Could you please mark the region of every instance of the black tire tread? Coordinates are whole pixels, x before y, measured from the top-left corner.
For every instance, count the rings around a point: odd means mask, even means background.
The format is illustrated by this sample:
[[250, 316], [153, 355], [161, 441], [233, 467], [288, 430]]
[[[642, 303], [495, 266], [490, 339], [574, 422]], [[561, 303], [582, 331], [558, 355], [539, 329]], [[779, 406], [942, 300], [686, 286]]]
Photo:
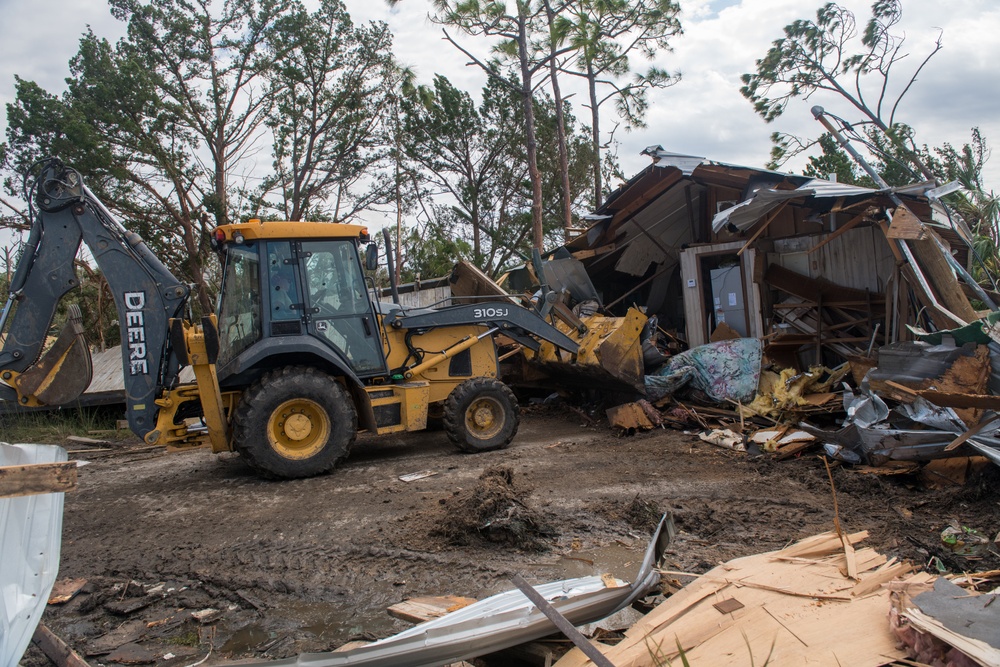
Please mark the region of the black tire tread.
[[[328, 472], [347, 457], [357, 435], [357, 412], [346, 390], [332, 377], [315, 368], [303, 366], [287, 366], [266, 373], [244, 392], [234, 412], [233, 425], [233, 447], [254, 470], [263, 476], [274, 479], [287, 479], [309, 477]], [[317, 385], [332, 394], [334, 409], [342, 414], [331, 414], [332, 430], [329, 445], [319, 454], [304, 461], [291, 461], [274, 454], [267, 442], [265, 434], [271, 411], [268, 407], [276, 393], [283, 394], [280, 402], [302, 394], [298, 389], [304, 387], [312, 391]], [[330, 452], [341, 449], [339, 454], [331, 456]]]
[[[515, 436], [519, 426], [519, 406], [513, 391], [502, 382], [494, 378], [480, 377], [465, 381], [453, 389], [444, 403], [443, 426], [448, 438], [456, 447], [465, 452], [473, 453], [489, 451], [506, 448]], [[492, 392], [508, 404], [512, 425], [505, 425], [506, 434], [502, 431], [500, 435], [504, 436], [501, 441], [488, 444], [470, 440], [465, 437], [466, 433], [464, 414], [467, 404], [478, 395]]]

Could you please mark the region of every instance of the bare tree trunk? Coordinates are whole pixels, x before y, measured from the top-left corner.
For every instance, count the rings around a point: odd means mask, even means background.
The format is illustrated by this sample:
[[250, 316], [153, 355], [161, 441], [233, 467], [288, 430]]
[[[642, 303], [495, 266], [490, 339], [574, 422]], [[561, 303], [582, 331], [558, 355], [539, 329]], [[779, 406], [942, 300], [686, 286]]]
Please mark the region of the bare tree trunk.
[[563, 104], [558, 78], [558, 69], [556, 59], [556, 48], [554, 27], [555, 17], [555, 12], [552, 10], [550, 0], [544, 0], [549, 28], [550, 38], [549, 42], [550, 50], [549, 62], [551, 82], [556, 110], [556, 122], [559, 163], [562, 186], [564, 237], [566, 241], [570, 241], [572, 224], [572, 195], [570, 187], [568, 157]]
[[594, 199], [594, 210], [598, 209], [603, 202], [602, 190], [601, 156], [600, 133], [600, 117], [596, 87], [596, 75], [591, 64], [588, 63], [588, 71], [587, 75], [592, 119], [591, 122], [593, 157]]
[[518, 2], [518, 51], [521, 70], [521, 93], [524, 107], [526, 136], [525, 143], [529, 175], [532, 187], [532, 214], [533, 246], [541, 251], [543, 249], [544, 237], [542, 221], [542, 192], [540, 175], [537, 163], [537, 143], [532, 90], [532, 76], [527, 49], [527, 8], [524, 2]]

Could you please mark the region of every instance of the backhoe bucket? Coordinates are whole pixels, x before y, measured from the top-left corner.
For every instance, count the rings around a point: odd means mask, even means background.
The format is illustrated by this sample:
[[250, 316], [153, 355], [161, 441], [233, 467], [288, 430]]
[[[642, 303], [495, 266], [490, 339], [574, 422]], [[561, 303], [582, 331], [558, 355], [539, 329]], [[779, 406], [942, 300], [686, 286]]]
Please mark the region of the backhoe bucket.
[[530, 366], [555, 379], [579, 386], [610, 391], [633, 391], [642, 393], [644, 389], [644, 368], [641, 335], [648, 318], [636, 308], [630, 308], [625, 317], [607, 317], [599, 315], [592, 315], [581, 318], [587, 330], [581, 335], [578, 329], [561, 321], [555, 326], [579, 344], [578, 354], [573, 355], [559, 349], [550, 343], [543, 343], [537, 354], [529, 350], [523, 350]]
[[60, 405], [73, 402], [87, 389], [91, 382], [93, 369], [90, 351], [85, 338], [80, 309], [74, 304], [69, 307], [69, 319], [56, 341], [41, 357], [36, 363], [13, 379], [21, 405], [36, 407], [47, 405]]

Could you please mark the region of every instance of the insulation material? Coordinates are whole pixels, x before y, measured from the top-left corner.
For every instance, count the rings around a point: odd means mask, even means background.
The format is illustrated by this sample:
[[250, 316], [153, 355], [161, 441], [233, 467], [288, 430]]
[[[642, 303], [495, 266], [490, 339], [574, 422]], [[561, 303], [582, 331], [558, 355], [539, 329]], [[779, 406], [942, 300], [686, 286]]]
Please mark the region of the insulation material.
[[745, 416], [760, 415], [770, 417], [777, 417], [783, 414], [801, 409], [817, 408], [831, 401], [836, 397], [829, 391], [838, 385], [851, 369], [847, 363], [833, 370], [823, 367], [812, 367], [806, 372], [800, 372], [794, 369], [785, 369], [778, 373], [769, 370], [761, 372], [757, 395], [749, 404], [741, 407]]
[[[15, 667], [24, 653], [39, 622], [57, 576], [60, 554], [64, 493], [48, 493], [7, 498], [0, 498], [0, 667]], [[0, 443], [0, 467], [63, 462], [68, 459], [64, 448], [49, 445]]]

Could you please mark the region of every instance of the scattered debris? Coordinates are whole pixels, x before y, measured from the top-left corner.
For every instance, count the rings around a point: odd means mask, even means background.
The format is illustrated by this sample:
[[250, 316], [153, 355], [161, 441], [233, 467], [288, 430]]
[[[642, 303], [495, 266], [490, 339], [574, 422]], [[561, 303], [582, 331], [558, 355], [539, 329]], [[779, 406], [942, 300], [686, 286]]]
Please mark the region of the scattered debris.
[[[382, 667], [405, 666], [414, 667], [444, 664], [490, 653], [529, 642], [552, 634], [557, 628], [520, 590], [510, 590], [464, 607], [445, 616], [423, 623], [396, 635], [346, 651], [304, 655], [277, 663], [270, 661], [250, 661], [242, 664], [264, 667], [284, 666], [335, 667], [342, 665], [378, 665]], [[631, 585], [617, 581], [610, 588], [600, 576], [590, 576], [537, 585], [532, 588], [561, 615], [574, 625], [582, 625], [605, 617], [629, 605], [656, 587], [660, 578], [654, 567], [674, 537], [675, 531], [671, 517], [664, 515], [647, 549], [641, 566]]]
[[538, 513], [526, 504], [527, 492], [515, 486], [513, 469], [508, 466], [495, 466], [485, 470], [473, 488], [459, 493], [445, 501], [444, 516], [433, 533], [446, 537], [451, 544], [462, 545], [483, 541], [528, 550], [544, 550], [548, 548], [547, 538], [552, 535], [550, 528], [546, 526]]
[[[897, 646], [885, 620], [889, 605], [889, 592], [882, 586], [905, 575], [912, 568], [867, 548], [846, 551], [840, 536], [834, 531], [803, 539], [785, 549], [732, 560], [707, 572], [664, 601], [625, 633], [625, 638], [615, 646], [599, 646], [607, 660], [616, 665], [702, 664], [723, 665], [767, 664], [773, 667], [807, 664], [876, 666], [906, 655]], [[557, 662], [557, 667], [577, 667], [592, 664], [576, 649]], [[850, 535], [848, 544], [857, 544], [867, 536], [866, 531]], [[857, 580], [846, 575], [848, 570], [856, 568]]]
[[975, 529], [964, 526], [953, 524], [945, 528], [941, 533], [941, 542], [950, 550], [957, 555], [968, 556], [979, 556], [984, 554], [991, 541]]
[[427, 470], [423, 471], [410, 473], [399, 476], [399, 479], [404, 482], [410, 482], [438, 475], [438, 471]]
[[48, 604], [52, 605], [63, 604], [67, 602], [71, 599], [88, 583], [87, 579], [81, 578], [65, 578], [57, 581], [54, 585], [48, 599]]
[[743, 436], [728, 429], [717, 429], [706, 433], [703, 432], [698, 435], [701, 440], [717, 446], [736, 451], [746, 451]]
[[907, 649], [908, 657], [924, 664], [946, 665], [958, 667], [1000, 664], [1000, 605], [993, 605], [999, 593], [979, 594], [966, 590], [946, 578], [927, 575], [919, 575], [893, 590], [890, 623], [899, 640]]

